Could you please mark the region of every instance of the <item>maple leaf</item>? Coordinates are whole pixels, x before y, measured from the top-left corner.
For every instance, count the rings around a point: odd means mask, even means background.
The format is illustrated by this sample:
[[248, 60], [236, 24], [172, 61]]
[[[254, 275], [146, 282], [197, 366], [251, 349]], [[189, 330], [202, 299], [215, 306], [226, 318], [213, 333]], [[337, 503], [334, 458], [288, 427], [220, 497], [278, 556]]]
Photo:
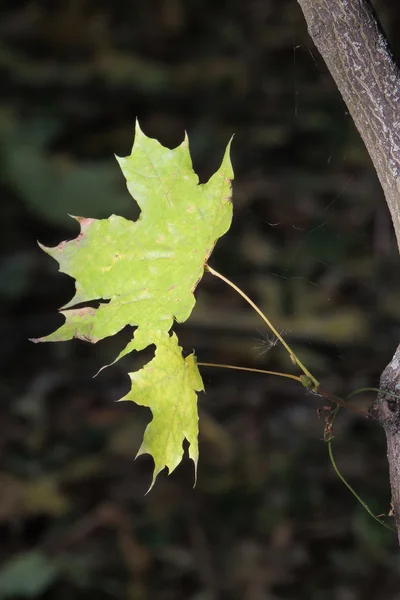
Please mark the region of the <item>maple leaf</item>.
[[[156, 344], [155, 358], [139, 372], [131, 374], [132, 390], [125, 398], [150, 407], [153, 413], [153, 420], [148, 427], [140, 452], [149, 452], [155, 460], [155, 477], [165, 464], [172, 472], [182, 456], [182, 442], [186, 437], [191, 445], [190, 456], [197, 464], [197, 412], [184, 407], [179, 409], [180, 421], [173, 436], [168, 437], [169, 415], [177, 415], [177, 402], [190, 403], [192, 398], [188, 386], [197, 391], [203, 389], [195, 359], [183, 359], [176, 337], [168, 334], [174, 321], [183, 322], [190, 316], [195, 303], [194, 291], [204, 272], [204, 266], [217, 241], [229, 228], [232, 219], [231, 184], [233, 177], [228, 145], [220, 167], [207, 183], [199, 185], [198, 178], [193, 169], [186, 136], [181, 145], [172, 150], [164, 147], [156, 140], [145, 136], [137, 123], [132, 154], [125, 158], [117, 158], [127, 182], [128, 189], [142, 210], [136, 222], [114, 215], [102, 220], [73, 216], [80, 223], [80, 233], [75, 239], [62, 242], [55, 248], [41, 248], [60, 263], [59, 270], [76, 279], [76, 294], [63, 308], [64, 324], [52, 334], [33, 341], [61, 341], [77, 338], [94, 343], [118, 332], [127, 325], [137, 326], [132, 340], [116, 359], [133, 350], [143, 349], [151, 344]], [[157, 387], [167, 371], [166, 357], [172, 358], [163, 411], [159, 411], [161, 390]], [[99, 307], [75, 306], [99, 300]], [[178, 461], [177, 448], [180, 444], [180, 457]], [[181, 362], [176, 361], [179, 353]]]
[[[204, 390], [202, 379], [198, 370], [194, 353], [184, 359], [175, 332], [171, 336], [164, 332], [153, 332], [153, 341], [156, 345], [155, 357], [140, 370], [129, 374], [132, 385], [130, 392], [120, 400], [131, 400], [140, 405], [149, 407], [154, 417], [145, 430], [143, 441], [137, 455], [148, 453], [152, 455], [155, 463], [152, 483], [149, 489], [153, 486], [157, 475], [164, 467], [168, 467], [170, 474], [182, 460], [182, 441], [186, 438], [189, 443], [189, 457], [194, 461], [196, 478], [198, 455], [198, 427], [197, 396], [195, 392]], [[131, 349], [140, 350], [147, 345], [147, 336], [137, 330]]]

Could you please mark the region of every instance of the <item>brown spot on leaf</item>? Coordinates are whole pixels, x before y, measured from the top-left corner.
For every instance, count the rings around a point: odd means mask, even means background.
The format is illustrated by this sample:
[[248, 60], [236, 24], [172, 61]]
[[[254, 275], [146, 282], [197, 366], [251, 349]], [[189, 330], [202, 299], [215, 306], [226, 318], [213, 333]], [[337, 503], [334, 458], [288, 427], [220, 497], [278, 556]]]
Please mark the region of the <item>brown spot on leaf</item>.
[[78, 221], [80, 225], [82, 234], [87, 230], [90, 225], [96, 221], [98, 219], [81, 217], [74, 216], [73, 218]]

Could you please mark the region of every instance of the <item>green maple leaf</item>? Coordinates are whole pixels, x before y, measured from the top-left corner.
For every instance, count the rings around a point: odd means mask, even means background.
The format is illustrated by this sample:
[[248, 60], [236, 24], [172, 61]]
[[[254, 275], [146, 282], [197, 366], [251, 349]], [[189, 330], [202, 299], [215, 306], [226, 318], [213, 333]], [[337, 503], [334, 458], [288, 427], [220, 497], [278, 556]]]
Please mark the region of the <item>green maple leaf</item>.
[[[155, 358], [137, 373], [131, 373], [132, 390], [125, 398], [149, 407], [153, 414], [153, 420], [147, 428], [139, 454], [149, 452], [156, 462], [153, 480], [165, 465], [171, 473], [182, 458], [182, 443], [185, 438], [190, 442], [189, 455], [197, 465], [197, 414], [195, 392], [204, 389], [193, 354], [184, 360], [176, 336], [168, 333], [174, 321], [183, 322], [190, 316], [195, 303], [194, 291], [204, 272], [205, 264], [217, 241], [229, 228], [232, 219], [231, 184], [233, 177], [228, 145], [221, 166], [206, 184], [198, 185], [198, 178], [193, 170], [186, 136], [180, 146], [172, 150], [163, 147], [156, 139], [147, 138], [136, 124], [135, 142], [130, 156], [117, 159], [126, 178], [128, 188], [142, 211], [136, 222], [114, 215], [104, 220], [76, 217], [81, 229], [80, 234], [73, 240], [62, 242], [55, 248], [41, 248], [60, 263], [60, 271], [76, 279], [76, 294], [61, 310], [66, 322], [54, 333], [34, 341], [60, 341], [78, 338], [94, 343], [118, 332], [127, 325], [137, 326], [132, 340], [115, 360], [133, 350], [141, 350], [151, 344], [156, 344]], [[98, 308], [78, 306], [94, 300], [100, 301]]]
[[[203, 391], [203, 384], [193, 353], [184, 359], [176, 335], [163, 332], [153, 332], [153, 341], [156, 345], [155, 357], [139, 371], [129, 374], [132, 385], [130, 392], [120, 400], [131, 400], [140, 405], [149, 407], [153, 414], [153, 419], [147, 427], [142, 444], [136, 456], [146, 453], [152, 454], [155, 464], [151, 489], [159, 472], [166, 466], [171, 473], [182, 460], [182, 441], [186, 438], [189, 443], [189, 457], [193, 460], [196, 473], [198, 457], [198, 420], [196, 391]], [[147, 343], [147, 336], [138, 330], [135, 336], [135, 342], [130, 349], [141, 350]]]

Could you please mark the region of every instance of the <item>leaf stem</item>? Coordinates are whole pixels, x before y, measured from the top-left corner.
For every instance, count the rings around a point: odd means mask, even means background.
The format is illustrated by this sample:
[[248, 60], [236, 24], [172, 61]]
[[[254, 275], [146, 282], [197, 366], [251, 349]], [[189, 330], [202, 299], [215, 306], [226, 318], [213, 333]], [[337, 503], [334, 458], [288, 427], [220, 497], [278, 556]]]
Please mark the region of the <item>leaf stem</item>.
[[[377, 517], [347, 481], [341, 473], [337, 466], [336, 462], [333, 455], [332, 447], [333, 435], [327, 441], [329, 456], [333, 467], [337, 475], [343, 483], [363, 507], [371, 517], [383, 526], [393, 532], [397, 534], [397, 530], [392, 527]], [[338, 405], [333, 414], [331, 422], [332, 429], [336, 418], [337, 414], [340, 408]]]
[[283, 373], [266, 370], [254, 368], [243, 367], [231, 365], [223, 364], [212, 363], [202, 362], [197, 362], [197, 366], [222, 368], [236, 370], [245, 371], [264, 374], [274, 375], [276, 376], [288, 378], [297, 381], [301, 383], [301, 379], [298, 376], [286, 373]]
[[257, 305], [237, 286], [231, 281], [208, 265], [207, 263], [205, 266], [210, 273], [223, 281], [237, 292], [258, 314], [272, 331], [287, 351], [291, 357], [293, 357], [295, 361], [304, 374], [311, 379], [316, 389], [318, 388], [320, 384], [316, 378], [312, 375], [293, 351], [281, 335]]
[[360, 388], [350, 393], [347, 397], [347, 399], [348, 399], [355, 395], [365, 392], [374, 392], [383, 394], [398, 399], [400, 399], [400, 395], [398, 394], [393, 393], [380, 388], [370, 387], [363, 387], [365, 388]]

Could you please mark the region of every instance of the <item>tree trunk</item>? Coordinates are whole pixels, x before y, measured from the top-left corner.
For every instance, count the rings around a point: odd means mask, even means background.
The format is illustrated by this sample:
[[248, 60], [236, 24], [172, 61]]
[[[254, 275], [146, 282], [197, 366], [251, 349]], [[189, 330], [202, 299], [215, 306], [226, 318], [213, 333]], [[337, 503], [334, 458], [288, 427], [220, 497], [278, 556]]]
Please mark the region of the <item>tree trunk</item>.
[[[392, 57], [386, 37], [369, 0], [298, 0], [307, 22], [309, 34], [325, 61], [331, 73], [370, 155], [384, 192], [393, 223], [400, 252], [400, 72]], [[371, 412], [382, 425], [386, 433], [393, 508], [400, 542], [400, 403], [392, 397], [380, 392]], [[381, 375], [380, 388], [400, 395], [400, 345], [392, 360]]]

